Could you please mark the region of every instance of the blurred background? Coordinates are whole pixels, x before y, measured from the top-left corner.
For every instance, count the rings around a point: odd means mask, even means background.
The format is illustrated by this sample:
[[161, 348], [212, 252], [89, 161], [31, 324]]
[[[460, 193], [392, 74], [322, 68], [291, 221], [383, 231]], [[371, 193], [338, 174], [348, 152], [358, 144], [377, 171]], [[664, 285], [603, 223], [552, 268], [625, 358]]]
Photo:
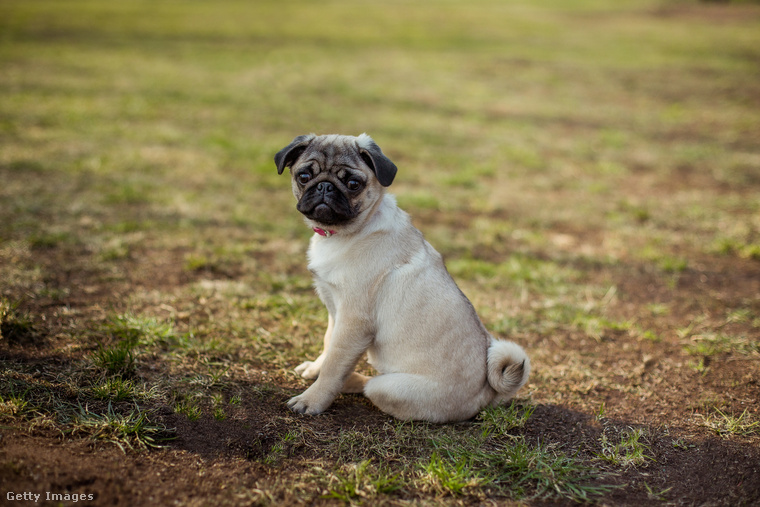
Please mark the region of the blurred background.
[[[288, 184], [272, 170], [272, 154], [301, 133], [370, 133], [401, 170], [393, 189], [407, 209], [445, 213], [453, 220], [471, 221], [467, 214], [498, 214], [521, 225], [600, 230], [610, 221], [647, 221], [662, 212], [663, 220], [688, 229], [705, 204], [705, 194], [756, 191], [760, 182], [758, 47], [758, 4], [749, 2], [553, 0], [525, 1], [236, 1], [206, 2], [140, 1], [116, 2], [76, 1], [4, 1], [0, 7], [1, 165], [5, 182], [3, 198], [22, 201], [4, 205], [2, 234], [75, 234], [66, 223], [74, 215], [95, 229], [115, 219], [107, 216], [114, 205], [146, 203], [157, 220], [233, 220], [259, 228], [291, 229], [298, 220], [289, 208]], [[708, 218], [716, 241], [740, 250], [757, 242], [757, 222], [736, 224], [746, 216], [721, 217], [722, 205]], [[614, 256], [633, 246], [625, 237], [607, 253]], [[9, 213], [28, 217], [20, 224]]]

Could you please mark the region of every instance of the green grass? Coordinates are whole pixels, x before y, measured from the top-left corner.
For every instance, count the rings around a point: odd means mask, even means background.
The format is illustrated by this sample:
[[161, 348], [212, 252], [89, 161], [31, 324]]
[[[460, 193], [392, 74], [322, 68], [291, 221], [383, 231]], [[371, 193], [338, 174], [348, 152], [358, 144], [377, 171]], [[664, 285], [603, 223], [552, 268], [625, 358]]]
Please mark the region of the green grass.
[[393, 494], [401, 488], [400, 481], [398, 475], [391, 475], [388, 470], [379, 470], [374, 473], [368, 470], [371, 460], [367, 460], [360, 463], [348, 466], [332, 475], [327, 494], [323, 497], [340, 500], [347, 503], [361, 499], [372, 499], [384, 495]]
[[135, 315], [130, 313], [114, 315], [104, 329], [115, 339], [130, 343], [136, 345], [151, 345], [157, 342], [166, 341], [174, 337], [174, 332], [173, 325], [169, 322], [164, 322], [152, 317]]
[[10, 417], [15, 418], [23, 416], [30, 408], [29, 401], [25, 400], [23, 394], [16, 395], [12, 392], [4, 396], [0, 396], [0, 414], [4, 417]]
[[162, 447], [165, 443], [173, 438], [171, 430], [160, 424], [153, 423], [150, 419], [149, 414], [137, 407], [127, 414], [117, 413], [109, 403], [105, 412], [94, 412], [85, 407], [80, 407], [69, 426], [68, 430], [73, 436], [83, 432], [90, 438], [96, 440], [103, 440], [115, 444], [125, 453], [127, 448], [131, 450], [144, 450]]
[[[324, 452], [336, 453], [340, 466], [326, 475], [315, 473], [313, 480], [327, 482], [328, 496], [348, 502], [393, 497], [413, 491], [426, 491], [438, 497], [507, 498], [524, 500], [547, 499], [562, 499], [578, 501], [591, 501], [613, 488], [602, 473], [576, 455], [565, 451], [558, 446], [529, 441], [518, 432], [527, 425], [535, 406], [514, 403], [505, 407], [492, 407], [484, 411], [472, 427], [448, 427], [421, 423], [395, 422], [385, 426], [380, 434], [350, 431], [341, 432], [336, 444], [321, 447]], [[276, 461], [295, 441], [309, 447], [311, 438], [308, 434], [288, 435], [274, 445], [264, 462]]]
[[129, 375], [134, 373], [136, 356], [135, 345], [127, 341], [123, 341], [111, 346], [100, 346], [92, 355], [92, 361], [95, 366], [103, 370], [108, 374], [113, 375]]
[[604, 432], [600, 438], [601, 452], [597, 454], [599, 460], [605, 461], [616, 466], [625, 468], [633, 466], [645, 466], [652, 458], [646, 454], [648, 451], [648, 445], [641, 440], [646, 438], [645, 431], [641, 428], [629, 428], [620, 432], [619, 441], [615, 441]]
[[[583, 459], [555, 445], [529, 441], [518, 433], [528, 425], [535, 406], [524, 403], [489, 408], [474, 423], [461, 426], [412, 422], [390, 421], [374, 431], [343, 430], [333, 438], [314, 433], [301, 426], [280, 433], [260, 461], [279, 470], [288, 469], [297, 451], [317, 447], [322, 457], [336, 460], [335, 466], [324, 468], [320, 465], [294, 483], [292, 487], [296, 489], [308, 483], [310, 489], [324, 490], [323, 496], [352, 503], [389, 501], [402, 498], [417, 490], [441, 498], [558, 499], [593, 500], [613, 488], [605, 479], [606, 475]], [[295, 421], [288, 419], [287, 424], [292, 425]]]
[[109, 344], [100, 343], [95, 351], [91, 354], [91, 359], [94, 365], [109, 375], [117, 375], [126, 376], [134, 374], [137, 365], [137, 358], [143, 348], [158, 344], [166, 344], [177, 340], [171, 323], [163, 322], [151, 317], [139, 316], [127, 313], [114, 316], [101, 328]]
[[519, 499], [562, 498], [578, 501], [589, 500], [610, 490], [613, 486], [597, 483], [593, 479], [599, 479], [599, 471], [587, 466], [575, 457], [543, 444], [531, 445], [521, 438], [515, 438], [496, 444], [484, 445], [483, 440], [463, 445], [459, 441], [452, 447], [452, 442], [445, 441], [440, 452], [446, 453], [445, 459], [436, 452], [432, 454], [430, 460], [423, 468], [434, 487], [443, 493], [460, 494], [467, 488], [481, 488], [493, 494]]
[[144, 385], [140, 386], [134, 380], [126, 379], [117, 376], [104, 379], [102, 382], [92, 387], [92, 393], [95, 398], [117, 402], [124, 401], [131, 401], [141, 399], [151, 399], [155, 391], [155, 386], [151, 389], [147, 389]]
[[191, 400], [184, 400], [177, 403], [174, 407], [174, 411], [181, 414], [185, 415], [189, 420], [194, 421], [198, 420], [202, 415], [202, 408], [195, 402]]
[[722, 437], [727, 438], [731, 436], [760, 436], [760, 421], [754, 419], [746, 409], [738, 416], [727, 414], [719, 409], [715, 409], [713, 413], [708, 416], [703, 416], [705, 426], [709, 428]]
[[508, 432], [525, 427], [529, 420], [535, 409], [535, 405], [523, 404], [514, 401], [509, 404], [502, 406], [490, 406], [485, 408], [478, 416], [484, 435], [497, 434], [508, 434]]
[[[284, 461], [291, 453], [292, 448], [298, 445], [302, 445], [304, 440], [303, 429], [297, 428], [288, 431], [277, 440], [263, 459], [263, 463], [272, 466], [282, 465]], [[356, 473], [354, 475], [355, 480], [359, 480]]]
[[429, 462], [421, 465], [421, 469], [425, 475], [425, 481], [429, 482], [436, 491], [446, 494], [446, 493], [458, 495], [464, 492], [465, 488], [477, 488], [488, 482], [487, 478], [482, 476], [470, 463], [469, 461], [462, 458], [446, 460], [442, 459], [437, 453], [433, 453], [430, 458]]
[[514, 254], [503, 262], [497, 263], [476, 259], [459, 258], [451, 260], [447, 266], [450, 273], [458, 279], [469, 280], [473, 279], [485, 284], [490, 284], [515, 287], [514, 291], [526, 287], [535, 291], [550, 292], [562, 287], [577, 277], [577, 273], [556, 263]]
[[756, 340], [752, 338], [743, 336], [733, 336], [720, 333], [711, 333], [692, 336], [689, 343], [683, 347], [686, 353], [690, 355], [709, 357], [724, 354], [736, 353], [741, 355], [756, 354], [760, 351], [760, 343]]

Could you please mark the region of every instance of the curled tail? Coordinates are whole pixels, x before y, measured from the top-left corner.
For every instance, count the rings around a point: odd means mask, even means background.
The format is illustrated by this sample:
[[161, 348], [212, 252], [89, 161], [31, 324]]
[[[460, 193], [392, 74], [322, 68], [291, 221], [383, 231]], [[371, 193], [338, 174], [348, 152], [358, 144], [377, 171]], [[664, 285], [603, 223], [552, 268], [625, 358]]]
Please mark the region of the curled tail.
[[527, 381], [530, 373], [530, 361], [523, 348], [511, 341], [492, 339], [488, 350], [487, 365], [487, 378], [492, 388], [497, 391], [497, 395], [493, 402], [498, 403], [504, 402], [512, 398]]

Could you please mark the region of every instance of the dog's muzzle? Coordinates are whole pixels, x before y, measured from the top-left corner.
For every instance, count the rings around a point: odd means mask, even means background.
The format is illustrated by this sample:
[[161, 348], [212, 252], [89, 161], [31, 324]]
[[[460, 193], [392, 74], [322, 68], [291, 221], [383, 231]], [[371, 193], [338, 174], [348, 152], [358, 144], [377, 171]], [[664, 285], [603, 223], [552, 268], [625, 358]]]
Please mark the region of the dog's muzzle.
[[298, 203], [297, 209], [308, 218], [325, 225], [335, 225], [344, 223], [354, 218], [355, 214], [352, 209], [348, 200], [335, 186], [334, 184], [328, 181], [322, 181], [315, 184], [305, 191]]

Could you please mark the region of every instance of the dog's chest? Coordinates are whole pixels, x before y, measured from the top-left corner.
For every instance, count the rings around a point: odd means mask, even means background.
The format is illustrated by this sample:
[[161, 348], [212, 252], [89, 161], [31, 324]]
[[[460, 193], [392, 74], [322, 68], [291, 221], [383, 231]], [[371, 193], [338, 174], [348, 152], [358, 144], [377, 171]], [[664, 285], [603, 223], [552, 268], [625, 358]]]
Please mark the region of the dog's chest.
[[368, 265], [365, 257], [357, 246], [348, 241], [332, 241], [339, 238], [319, 238], [311, 243], [308, 253], [308, 267], [314, 277], [316, 289], [322, 294], [330, 293], [330, 299], [339, 300], [345, 298], [355, 298], [358, 294], [367, 293], [367, 285], [377, 278], [375, 266], [371, 261]]
[[335, 238], [324, 238], [326, 239], [312, 241], [308, 253], [308, 268], [313, 275], [317, 284], [322, 285], [337, 287], [345, 286], [346, 282], [350, 280], [352, 271], [351, 267], [347, 265], [348, 249], [339, 241], [334, 241]]

